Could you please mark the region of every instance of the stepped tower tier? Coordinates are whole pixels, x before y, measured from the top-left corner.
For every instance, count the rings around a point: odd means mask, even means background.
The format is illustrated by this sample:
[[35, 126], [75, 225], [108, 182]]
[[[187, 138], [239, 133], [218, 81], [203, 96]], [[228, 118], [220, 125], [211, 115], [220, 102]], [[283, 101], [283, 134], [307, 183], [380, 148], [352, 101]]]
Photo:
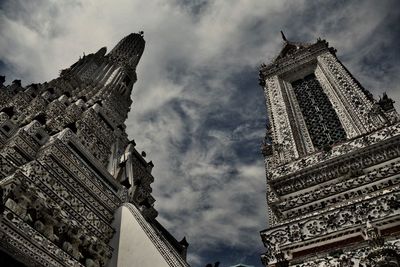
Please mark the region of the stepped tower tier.
[[187, 266], [186, 257], [187, 242], [178, 242], [156, 219], [158, 214], [154, 207], [151, 184], [154, 180], [151, 171], [154, 165], [145, 159], [145, 153], [136, 151], [134, 141], [128, 139], [124, 123], [132, 103], [130, 95], [137, 78], [136, 67], [144, 51], [145, 43], [142, 32], [131, 34], [122, 39], [109, 54], [104, 46], [96, 53], [85, 55], [69, 68], [61, 71], [60, 76], [48, 82], [23, 86], [20, 80], [13, 81], [11, 85], [4, 86], [5, 76], [0, 77], [0, 263], [9, 266], [84, 266], [88, 267], [115, 266]]
[[262, 150], [265, 160], [267, 184], [268, 228], [260, 233], [267, 252], [261, 256], [265, 266], [399, 266], [400, 204], [400, 167], [400, 129], [399, 116], [393, 106], [393, 101], [386, 94], [378, 101], [356, 80], [336, 56], [336, 51], [324, 40], [319, 39], [314, 43], [289, 42], [283, 34], [283, 46], [281, 52], [271, 63], [260, 67], [260, 84], [263, 88], [267, 107], [268, 128]]

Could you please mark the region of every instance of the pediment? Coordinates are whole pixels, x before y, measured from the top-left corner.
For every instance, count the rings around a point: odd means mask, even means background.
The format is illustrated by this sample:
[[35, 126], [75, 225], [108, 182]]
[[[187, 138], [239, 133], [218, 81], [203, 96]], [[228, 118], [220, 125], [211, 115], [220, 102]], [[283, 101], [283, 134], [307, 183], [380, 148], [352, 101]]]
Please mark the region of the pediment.
[[285, 41], [284, 45], [279, 54], [275, 59], [274, 61], [281, 59], [294, 54], [301, 50], [302, 50], [310, 46], [311, 44], [306, 43], [302, 43], [296, 42]]

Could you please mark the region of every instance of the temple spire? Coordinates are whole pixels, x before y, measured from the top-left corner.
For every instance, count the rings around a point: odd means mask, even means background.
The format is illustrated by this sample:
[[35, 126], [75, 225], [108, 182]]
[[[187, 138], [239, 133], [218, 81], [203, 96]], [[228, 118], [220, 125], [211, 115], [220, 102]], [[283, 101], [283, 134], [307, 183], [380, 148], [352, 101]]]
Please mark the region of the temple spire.
[[[283, 42], [279, 56], [271, 63], [260, 67], [260, 77], [265, 97], [268, 125], [262, 151], [265, 157], [265, 164], [267, 183], [268, 229], [261, 231], [261, 236], [267, 251], [262, 257], [262, 262], [266, 267], [311, 266], [400, 266], [400, 257], [395, 246], [389, 247], [400, 241], [400, 236], [392, 221], [400, 206], [391, 204], [400, 193], [393, 180], [400, 175], [400, 170], [394, 165], [400, 162], [400, 151], [394, 152], [389, 156], [381, 156], [400, 147], [394, 140], [400, 140], [400, 130], [399, 115], [393, 107], [393, 102], [385, 94], [379, 101], [375, 101], [346, 68], [326, 41], [320, 39], [313, 43], [288, 41], [281, 30]], [[381, 176], [374, 174], [380, 168], [389, 174]], [[335, 259], [325, 257], [336, 253]], [[356, 211], [361, 209], [366, 211], [361, 215]], [[367, 224], [367, 230], [361, 229], [363, 224]], [[366, 177], [375, 177], [367, 181]], [[366, 261], [365, 265], [357, 263]], [[384, 243], [385, 237], [389, 243]]]

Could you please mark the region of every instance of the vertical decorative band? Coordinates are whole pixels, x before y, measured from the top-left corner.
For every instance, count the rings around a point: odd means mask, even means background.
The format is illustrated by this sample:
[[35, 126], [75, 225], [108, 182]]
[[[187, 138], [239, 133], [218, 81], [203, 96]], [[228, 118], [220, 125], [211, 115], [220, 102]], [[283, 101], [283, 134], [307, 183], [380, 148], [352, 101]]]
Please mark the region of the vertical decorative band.
[[296, 97], [293, 91], [292, 85], [287, 81], [283, 80], [282, 82], [285, 93], [287, 97], [287, 100], [293, 119], [291, 120], [292, 128], [296, 130], [297, 136], [295, 136], [296, 144], [298, 148], [301, 144], [305, 155], [314, 152], [315, 150], [305, 122], [298, 102]]
[[274, 130], [273, 135], [274, 155], [279, 163], [285, 163], [299, 156], [297, 150], [294, 140], [293, 135], [288, 116], [285, 103], [283, 97], [282, 87], [279, 81], [278, 76], [274, 76], [266, 79], [266, 85], [268, 89], [268, 94], [269, 102], [271, 109], [272, 117], [270, 123], [273, 127]]
[[373, 131], [382, 126], [384, 122], [375, 111], [374, 102], [367, 98], [359, 84], [357, 84], [355, 80], [341, 64], [334, 55], [328, 52], [318, 56], [318, 64], [321, 70], [325, 75], [332, 87], [336, 92], [343, 106], [351, 117], [354, 125], [361, 134]]

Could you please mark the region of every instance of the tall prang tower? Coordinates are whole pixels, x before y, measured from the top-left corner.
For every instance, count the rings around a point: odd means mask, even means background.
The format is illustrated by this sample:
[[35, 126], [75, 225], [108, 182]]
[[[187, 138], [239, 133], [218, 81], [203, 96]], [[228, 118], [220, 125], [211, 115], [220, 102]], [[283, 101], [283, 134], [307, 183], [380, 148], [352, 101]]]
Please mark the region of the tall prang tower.
[[336, 56], [336, 51], [324, 39], [312, 44], [288, 41], [282, 32], [284, 43], [281, 53], [268, 65], [263, 64], [260, 69], [260, 84], [264, 90], [269, 124], [263, 148], [267, 177], [268, 228], [260, 232], [266, 251], [262, 256], [263, 265], [277, 267], [294, 266], [301, 267], [400, 266], [400, 129], [399, 116], [393, 105], [394, 101], [385, 94], [377, 102], [372, 96], [351, 74]]
[[95, 53], [84, 56], [69, 68], [61, 71], [60, 77], [42, 84], [32, 84], [23, 88], [20, 80], [16, 80], [10, 85], [4, 87], [5, 76], [0, 76], [0, 266], [62, 266], [111, 267], [144, 266], [158, 267], [187, 266], [186, 255], [188, 244], [184, 238], [179, 242], [156, 220], [157, 212], [153, 207], [155, 200], [152, 196], [151, 183], [155, 180], [151, 174], [153, 163], [145, 160], [145, 153], [136, 151], [134, 141], [128, 139], [124, 123], [132, 102], [130, 95], [136, 79], [136, 67], [143, 53], [145, 45], [142, 32], [126, 36], [107, 55], [105, 46]]

